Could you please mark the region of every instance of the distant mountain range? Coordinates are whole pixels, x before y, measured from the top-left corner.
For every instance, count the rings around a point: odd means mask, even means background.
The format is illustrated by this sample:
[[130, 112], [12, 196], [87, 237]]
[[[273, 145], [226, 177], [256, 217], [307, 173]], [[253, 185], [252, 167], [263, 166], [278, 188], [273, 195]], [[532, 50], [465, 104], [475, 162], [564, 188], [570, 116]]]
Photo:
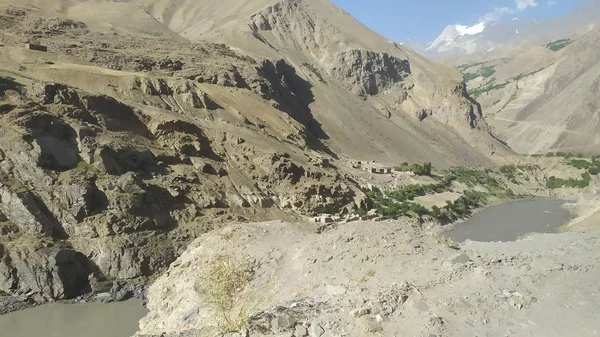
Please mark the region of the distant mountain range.
[[493, 53], [497, 55], [499, 51], [506, 52], [530, 43], [540, 45], [559, 38], [568, 38], [584, 34], [599, 26], [600, 18], [600, 0], [593, 0], [581, 6], [567, 15], [559, 18], [543, 21], [515, 18], [509, 21], [480, 22], [472, 26], [454, 25], [447, 26], [441, 34], [430, 44], [420, 44], [412, 42], [404, 42], [407, 47], [412, 48], [426, 56], [439, 59], [447, 59], [479, 53], [484, 54]]

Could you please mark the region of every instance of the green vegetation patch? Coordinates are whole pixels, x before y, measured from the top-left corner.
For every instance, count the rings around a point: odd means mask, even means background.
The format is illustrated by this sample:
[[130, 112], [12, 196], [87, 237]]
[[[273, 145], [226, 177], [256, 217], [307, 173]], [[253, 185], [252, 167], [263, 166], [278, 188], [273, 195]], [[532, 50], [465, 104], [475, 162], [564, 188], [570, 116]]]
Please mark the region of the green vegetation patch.
[[321, 83], [327, 83], [327, 82], [319, 70], [311, 64], [306, 62], [302, 64], [302, 65], [312, 72], [318, 79]]
[[483, 70], [480, 71], [480, 75], [485, 78], [489, 78], [491, 76], [496, 72], [495, 67], [496, 66], [487, 66], [481, 69]]
[[517, 98], [518, 94], [517, 92], [514, 92], [511, 96], [503, 106], [501, 109], [502, 110], [503, 110], [513, 101]]
[[405, 162], [400, 165], [395, 167], [395, 170], [401, 172], [412, 172], [416, 174], [416, 175], [425, 176], [431, 176], [432, 172], [432, 164], [429, 162], [424, 163], [423, 165], [417, 164], [409, 164]]
[[585, 158], [585, 156], [584, 155], [580, 153], [564, 152], [549, 152], [545, 154], [545, 157], [561, 157], [567, 159], [574, 157], [581, 158]]
[[475, 97], [475, 98], [485, 93], [495, 90], [501, 89], [505, 87], [510, 83], [508, 82], [507, 82], [499, 84], [491, 83], [490, 85], [488, 81], [488, 84], [478, 88], [470, 90], [468, 92], [471, 96]]
[[479, 66], [481, 65], [483, 65], [487, 62], [478, 62], [476, 63], [472, 63], [460, 65], [456, 67], [459, 70], [463, 71], [471, 67]]
[[241, 55], [232, 50], [231, 49], [230, 47], [225, 44], [213, 44], [213, 46], [216, 50], [218, 54], [223, 56], [233, 58], [242, 61], [247, 62], [252, 64], [256, 64], [257, 62], [255, 59], [248, 55]]
[[577, 188], [584, 188], [588, 187], [591, 181], [591, 177], [589, 173], [586, 172], [581, 175], [583, 179], [573, 179], [575, 178], [563, 179], [557, 178], [554, 176], [549, 177], [546, 183], [546, 187], [552, 189], [560, 188], [564, 187]]
[[548, 67], [544, 67], [537, 70], [527, 73], [522, 73], [516, 76], [511, 78], [514, 81], [518, 81], [523, 78], [536, 74], [542, 71]]
[[[435, 219], [442, 223], [446, 223], [470, 216], [474, 210], [489, 203], [492, 198], [501, 199], [511, 199], [518, 198], [513, 191], [492, 176], [493, 170], [480, 170], [462, 167], [457, 167], [444, 171], [444, 175], [438, 183], [430, 184], [417, 184], [390, 191], [372, 191], [366, 192], [370, 209], [375, 209], [378, 214], [386, 218], [398, 218], [404, 216], [415, 216], [419, 218], [428, 217]], [[452, 191], [453, 182], [460, 182], [468, 187], [458, 199], [453, 202], [448, 201], [445, 207], [426, 208], [413, 201], [418, 197]], [[519, 166], [507, 166], [500, 169], [501, 173], [512, 177], [516, 182]], [[404, 164], [399, 168], [407, 168], [415, 165]], [[431, 171], [430, 167], [425, 171]]]
[[466, 82], [468, 82], [479, 77], [488, 78], [495, 74], [495, 66], [486, 66], [479, 70], [475, 73], [464, 73], [464, 78]]
[[546, 46], [546, 48], [556, 52], [564, 48], [573, 42], [572, 40], [568, 39], [561, 39], [550, 42]]
[[473, 188], [478, 186], [487, 189], [489, 195], [501, 199], [506, 199], [515, 198], [516, 196], [512, 190], [500, 182], [490, 174], [494, 171], [487, 169], [483, 171], [475, 169], [460, 167], [449, 169], [449, 174], [457, 179], [457, 181], [467, 185], [468, 187]]
[[563, 158], [568, 161], [566, 163], [571, 166], [579, 169], [583, 169], [587, 170], [587, 173], [593, 176], [600, 174], [600, 156], [596, 156], [588, 157], [580, 153], [560, 152], [550, 152], [544, 155], [539, 154], [535, 155], [532, 155], [532, 157], [558, 157]]
[[[550, 152], [542, 156], [549, 157], [558, 157], [566, 159], [566, 164], [576, 168], [587, 171], [581, 174], [581, 179], [573, 178], [564, 179], [553, 176], [549, 177], [546, 182], [546, 187], [552, 189], [565, 187], [572, 188], [585, 188], [589, 186], [591, 181], [591, 177], [600, 174], [600, 156], [593, 156], [590, 158], [586, 158], [583, 154], [564, 152]], [[535, 155], [532, 157], [540, 157], [543, 155]]]
[[464, 79], [467, 83], [468, 82], [479, 77], [480, 75], [477, 73], [464, 73]]
[[583, 169], [585, 169], [589, 175], [596, 175], [600, 174], [600, 162], [599, 157], [592, 157], [591, 160], [581, 159], [572, 159], [567, 162], [567, 164], [576, 168]]

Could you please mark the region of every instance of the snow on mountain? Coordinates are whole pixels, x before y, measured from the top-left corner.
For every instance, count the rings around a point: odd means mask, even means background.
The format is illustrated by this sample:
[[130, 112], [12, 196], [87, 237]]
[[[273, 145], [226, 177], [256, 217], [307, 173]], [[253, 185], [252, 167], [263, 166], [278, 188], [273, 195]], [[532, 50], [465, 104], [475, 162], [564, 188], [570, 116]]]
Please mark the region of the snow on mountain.
[[486, 26], [485, 22], [481, 22], [477, 24], [472, 26], [458, 25], [451, 25], [447, 26], [440, 36], [425, 50], [431, 50], [436, 48], [440, 46], [449, 45], [458, 37], [461, 37], [467, 35], [476, 35], [481, 33], [485, 30]]
[[563, 38], [572, 38], [586, 33], [600, 25], [600, 0], [591, 0], [565, 16], [543, 21], [514, 17], [505, 21], [483, 21], [472, 26], [456, 25], [449, 25], [444, 30], [433, 42], [425, 48], [418, 50], [429, 57], [442, 59], [474, 54], [480, 52], [487, 53], [510, 49], [525, 44], [531, 44], [542, 45], [553, 40]]

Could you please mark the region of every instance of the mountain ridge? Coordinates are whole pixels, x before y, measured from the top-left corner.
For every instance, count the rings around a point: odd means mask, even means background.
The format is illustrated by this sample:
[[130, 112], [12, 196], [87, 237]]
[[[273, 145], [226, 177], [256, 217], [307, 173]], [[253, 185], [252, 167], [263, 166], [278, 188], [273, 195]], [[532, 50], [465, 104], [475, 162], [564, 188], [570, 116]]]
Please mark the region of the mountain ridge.
[[510, 20], [485, 22], [480, 22], [472, 26], [450, 25], [422, 52], [427, 56], [439, 59], [451, 59], [471, 55], [475, 57], [497, 57], [497, 54], [506, 55], [532, 45], [542, 45], [559, 38], [570, 38], [584, 34], [598, 26], [600, 19], [600, 0], [591, 0], [563, 16], [546, 20], [514, 18]]

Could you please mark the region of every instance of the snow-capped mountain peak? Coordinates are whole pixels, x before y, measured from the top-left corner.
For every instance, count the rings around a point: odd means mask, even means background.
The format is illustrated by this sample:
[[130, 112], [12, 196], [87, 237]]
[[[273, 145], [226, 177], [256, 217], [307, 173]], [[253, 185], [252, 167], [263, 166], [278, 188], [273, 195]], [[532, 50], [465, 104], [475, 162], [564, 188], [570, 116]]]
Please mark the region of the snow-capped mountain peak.
[[467, 35], [476, 35], [481, 33], [485, 30], [486, 26], [485, 22], [481, 22], [472, 26], [458, 25], [451, 25], [447, 26], [440, 36], [426, 49], [429, 50], [436, 48], [440, 46], [447, 45], [451, 44], [457, 37], [461, 37]]

